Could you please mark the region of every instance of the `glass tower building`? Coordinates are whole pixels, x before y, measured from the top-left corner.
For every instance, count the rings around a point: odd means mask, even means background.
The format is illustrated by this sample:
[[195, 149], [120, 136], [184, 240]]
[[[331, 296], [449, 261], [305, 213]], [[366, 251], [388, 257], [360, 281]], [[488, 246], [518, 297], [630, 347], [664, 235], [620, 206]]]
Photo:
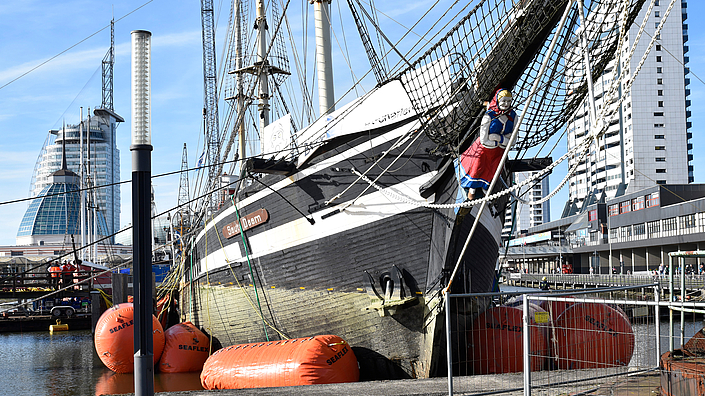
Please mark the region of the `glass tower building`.
[[[87, 197], [87, 206], [96, 208], [103, 218], [105, 228], [99, 223], [99, 235], [112, 235], [120, 229], [119, 219], [121, 210], [120, 195], [120, 186], [112, 184], [120, 182], [120, 153], [116, 144], [116, 123], [125, 121], [111, 110], [98, 108], [90, 119], [90, 134], [88, 131], [89, 119], [84, 120], [82, 124], [68, 125], [61, 129], [48, 131], [55, 140], [43, 149], [38, 159], [31, 188], [31, 195], [39, 197], [46, 189], [54, 184], [53, 174], [61, 168], [63, 150], [62, 146], [65, 142], [65, 156], [67, 167], [77, 178], [76, 184], [80, 185], [79, 181], [82, 175], [85, 186], [89, 184], [96, 186], [95, 195]], [[83, 130], [83, 144], [81, 147], [80, 131]], [[83, 152], [83, 166], [81, 166], [81, 148]], [[22, 227], [18, 233], [18, 245], [20, 233], [24, 232]], [[69, 227], [75, 227], [80, 227], [79, 222]], [[90, 149], [88, 142], [90, 137]], [[114, 242], [111, 237], [110, 243]]]

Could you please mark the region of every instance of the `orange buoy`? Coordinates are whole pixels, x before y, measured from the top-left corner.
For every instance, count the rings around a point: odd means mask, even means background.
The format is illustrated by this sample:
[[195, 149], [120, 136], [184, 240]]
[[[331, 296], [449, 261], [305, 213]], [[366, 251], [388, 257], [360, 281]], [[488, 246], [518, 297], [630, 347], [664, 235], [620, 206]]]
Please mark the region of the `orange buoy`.
[[168, 328], [167, 327], [168, 310], [171, 296], [167, 295], [157, 301], [155, 315], [164, 329]]
[[[468, 335], [469, 348], [468, 355], [471, 360], [474, 374], [492, 374], [516, 372], [523, 371], [523, 338], [523, 312], [521, 307], [498, 306], [487, 310], [475, 319], [472, 329]], [[537, 324], [534, 319], [537, 312], [546, 312], [536, 304], [529, 304], [531, 323], [530, 321], [531, 371], [537, 371], [543, 368], [548, 351], [547, 325]]]
[[634, 350], [635, 340], [633, 330], [627, 318], [618, 311], [608, 305], [599, 303], [580, 303], [572, 306], [564, 311], [558, 319], [554, 321], [555, 350], [559, 369], [603, 368], [627, 365], [631, 359]]
[[[548, 312], [552, 320], [556, 319], [568, 308], [574, 304], [574, 302], [560, 301], [551, 301], [543, 300], [538, 304], [541, 308]], [[561, 296], [563, 297], [574, 298], [571, 296]]]
[[[116, 304], [102, 314], [97, 323], [95, 331], [94, 340], [96, 351], [101, 360], [108, 368], [117, 373], [129, 373], [134, 371], [134, 327], [134, 308], [132, 303]], [[161, 355], [165, 343], [164, 334], [161, 325], [153, 314], [152, 326], [153, 330], [153, 348], [155, 366]]]
[[220, 349], [208, 358], [201, 373], [201, 384], [207, 390], [289, 386], [332, 383], [355, 382], [359, 380], [359, 370], [357, 360], [349, 344], [336, 335], [320, 335], [315, 337], [236, 345]]
[[165, 346], [159, 362], [159, 370], [166, 373], [175, 373], [201, 371], [204, 363], [210, 354], [209, 343], [209, 338], [190, 322], [185, 322], [174, 325], [165, 331]]

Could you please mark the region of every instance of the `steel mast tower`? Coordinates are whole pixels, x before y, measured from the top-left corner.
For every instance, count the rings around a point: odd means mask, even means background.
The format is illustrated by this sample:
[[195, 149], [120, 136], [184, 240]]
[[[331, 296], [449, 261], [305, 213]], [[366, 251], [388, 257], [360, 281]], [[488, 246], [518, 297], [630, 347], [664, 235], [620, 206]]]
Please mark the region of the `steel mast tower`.
[[[218, 175], [218, 168], [214, 165], [219, 162], [220, 144], [218, 110], [217, 77], [216, 58], [214, 25], [213, 0], [201, 0], [202, 39], [203, 43], [204, 98], [204, 128], [206, 149], [207, 151], [208, 179], [205, 185], [207, 190], [217, 185]], [[215, 200], [216, 195], [210, 194], [206, 201], [209, 208], [213, 210], [217, 206]]]
[[188, 169], [187, 150], [187, 146], [184, 142], [182, 157], [180, 180], [178, 194], [178, 203], [180, 218], [180, 224], [188, 228], [190, 225], [190, 208], [189, 199], [190, 201], [189, 192]]
[[111, 43], [109, 51], [102, 60], [102, 103], [100, 108], [114, 111], [113, 96], [113, 78], [114, 56], [114, 18], [111, 22]]

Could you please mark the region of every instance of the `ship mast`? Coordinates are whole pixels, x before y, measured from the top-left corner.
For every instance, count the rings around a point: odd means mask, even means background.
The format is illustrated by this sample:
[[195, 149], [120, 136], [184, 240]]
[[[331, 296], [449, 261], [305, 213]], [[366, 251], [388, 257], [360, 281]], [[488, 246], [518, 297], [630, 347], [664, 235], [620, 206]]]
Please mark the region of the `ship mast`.
[[258, 108], [260, 115], [260, 131], [264, 130], [267, 125], [269, 125], [270, 117], [268, 70], [267, 51], [266, 32], [268, 28], [266, 18], [264, 0], [257, 0], [257, 13], [256, 26], [258, 33], [258, 48], [257, 59], [255, 63], [259, 71], [258, 75], [259, 85], [259, 101]]
[[[241, 19], [242, 8], [240, 0], [236, 0], [234, 5], [235, 9], [235, 15], [234, 19], [235, 27], [234, 29], [236, 38], [235, 39], [236, 50], [235, 63], [235, 69], [240, 70], [243, 66]], [[238, 119], [241, 119], [240, 114], [244, 114], [245, 104], [245, 100], [243, 90], [243, 77], [241, 73], [236, 73], [237, 109]], [[237, 153], [244, 163], [247, 157], [246, 153], [244, 119], [238, 124], [238, 149]]]
[[330, 46], [330, 0], [311, 0], [314, 5], [315, 31], [316, 33], [316, 59], [318, 78], [319, 102], [319, 107], [320, 115], [328, 114], [334, 111], [335, 107], [333, 83], [332, 62]]

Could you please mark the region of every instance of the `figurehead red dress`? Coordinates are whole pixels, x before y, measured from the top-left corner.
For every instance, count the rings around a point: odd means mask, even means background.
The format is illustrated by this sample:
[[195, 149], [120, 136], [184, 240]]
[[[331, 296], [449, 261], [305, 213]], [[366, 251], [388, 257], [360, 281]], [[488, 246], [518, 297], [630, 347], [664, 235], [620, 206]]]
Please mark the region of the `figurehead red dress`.
[[466, 189], [472, 189], [481, 188], [487, 191], [511, 136], [513, 130], [516, 113], [511, 107], [503, 111], [499, 109], [499, 98], [512, 95], [508, 90], [500, 88], [495, 93], [482, 120], [478, 137], [473, 143], [460, 157], [455, 163], [459, 179], [460, 186]]

